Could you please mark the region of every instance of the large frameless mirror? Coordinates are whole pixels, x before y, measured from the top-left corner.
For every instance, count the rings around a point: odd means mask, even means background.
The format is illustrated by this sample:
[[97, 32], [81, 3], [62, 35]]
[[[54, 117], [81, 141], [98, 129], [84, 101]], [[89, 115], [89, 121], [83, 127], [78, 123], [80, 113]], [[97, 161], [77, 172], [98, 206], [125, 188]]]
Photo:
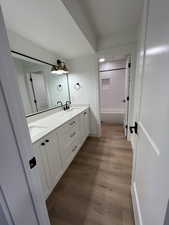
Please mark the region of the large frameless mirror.
[[19, 88], [25, 112], [25, 114], [27, 117], [35, 114], [56, 108], [61, 106], [61, 101], [64, 105], [66, 101], [70, 101], [69, 85], [68, 80], [68, 75], [64, 74], [60, 75], [51, 73], [51, 66], [44, 62], [40, 62], [40, 60], [33, 59], [33, 60], [28, 57], [24, 57], [19, 54], [14, 53], [16, 54], [12, 54], [14, 60]]

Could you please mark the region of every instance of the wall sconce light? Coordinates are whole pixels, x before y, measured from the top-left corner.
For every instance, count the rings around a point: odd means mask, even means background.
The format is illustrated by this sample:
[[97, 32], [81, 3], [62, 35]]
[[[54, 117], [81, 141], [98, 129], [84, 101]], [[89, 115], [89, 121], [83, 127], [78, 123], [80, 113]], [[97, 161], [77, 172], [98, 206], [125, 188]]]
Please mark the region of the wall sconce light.
[[67, 67], [65, 63], [62, 61], [58, 59], [57, 62], [57, 64], [52, 66], [51, 71], [52, 74], [59, 74], [57, 75], [67, 74], [69, 72]]

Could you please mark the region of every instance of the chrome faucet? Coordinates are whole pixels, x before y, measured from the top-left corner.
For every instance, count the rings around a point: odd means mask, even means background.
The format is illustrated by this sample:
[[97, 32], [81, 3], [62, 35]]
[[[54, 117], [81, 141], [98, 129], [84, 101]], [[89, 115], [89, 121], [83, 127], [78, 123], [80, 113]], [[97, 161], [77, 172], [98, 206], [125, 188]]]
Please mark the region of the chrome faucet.
[[65, 110], [71, 109], [70, 108], [71, 101], [66, 101], [66, 103], [64, 107], [64, 111]]

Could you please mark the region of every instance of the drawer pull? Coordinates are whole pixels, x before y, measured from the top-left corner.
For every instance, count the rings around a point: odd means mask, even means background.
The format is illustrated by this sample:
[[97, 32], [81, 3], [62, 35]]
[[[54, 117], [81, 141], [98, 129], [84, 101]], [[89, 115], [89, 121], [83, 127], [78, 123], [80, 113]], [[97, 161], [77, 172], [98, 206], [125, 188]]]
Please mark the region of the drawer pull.
[[88, 114], [86, 113], [88, 112], [84, 112], [84, 115]]
[[77, 122], [73, 121], [70, 123], [68, 124], [71, 126]]
[[46, 145], [44, 144], [46, 143], [41, 143], [42, 146]]
[[50, 142], [50, 140], [48, 139], [46, 139], [45, 142]]
[[73, 132], [70, 136], [71, 139], [74, 135], [75, 137], [76, 132]]
[[72, 149], [72, 153], [73, 152], [77, 149], [77, 145]]

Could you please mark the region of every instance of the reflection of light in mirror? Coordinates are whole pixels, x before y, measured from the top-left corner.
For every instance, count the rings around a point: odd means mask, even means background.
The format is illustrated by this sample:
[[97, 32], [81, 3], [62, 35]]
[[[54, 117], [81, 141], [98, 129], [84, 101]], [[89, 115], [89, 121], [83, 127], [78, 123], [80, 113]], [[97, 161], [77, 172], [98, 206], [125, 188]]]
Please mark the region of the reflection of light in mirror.
[[62, 70], [58, 70], [54, 72], [55, 74], [60, 75], [64, 74], [64, 71]]
[[146, 55], [156, 55], [164, 53], [169, 52], [169, 46], [167, 45], [163, 45], [165, 46], [160, 46], [147, 49], [146, 51]]
[[101, 62], [101, 63], [105, 61], [105, 58], [101, 58], [100, 57], [99, 62]]

